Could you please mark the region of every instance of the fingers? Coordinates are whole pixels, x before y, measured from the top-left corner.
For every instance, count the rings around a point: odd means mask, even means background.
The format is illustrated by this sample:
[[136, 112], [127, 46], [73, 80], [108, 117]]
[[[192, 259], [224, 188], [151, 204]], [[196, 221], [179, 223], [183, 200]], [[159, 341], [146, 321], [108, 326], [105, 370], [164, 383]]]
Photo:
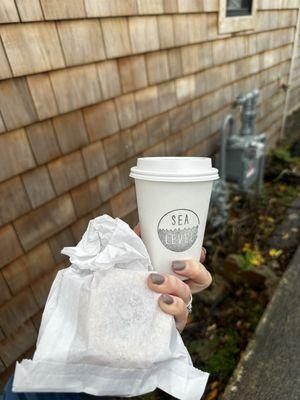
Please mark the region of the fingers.
[[200, 257], [200, 262], [203, 264], [205, 261], [207, 252], [205, 248], [206, 247], [202, 247]]
[[159, 305], [162, 311], [174, 316], [177, 329], [181, 332], [184, 328], [187, 322], [188, 313], [187, 306], [190, 300], [191, 292], [195, 293], [204, 289], [210, 285], [212, 281], [212, 278], [210, 274], [203, 265], [202, 262], [204, 262], [206, 254], [206, 250], [202, 248], [200, 259], [201, 263], [193, 260], [179, 260], [173, 262], [172, 267], [175, 273], [186, 277], [189, 279], [184, 282], [175, 276], [171, 275], [164, 275], [157, 273], [151, 273], [148, 277], [148, 285], [151, 290], [162, 294], [159, 298]]
[[141, 236], [141, 232], [140, 225], [139, 223], [133, 228], [135, 229], [133, 229], [135, 233], [139, 236]]
[[178, 297], [182, 299], [184, 303], [188, 304], [190, 300], [190, 287], [178, 278], [172, 275], [164, 275], [156, 273], [151, 273], [148, 277], [148, 285], [150, 289], [156, 292], [164, 294], [170, 294]]
[[188, 314], [186, 304], [181, 298], [176, 296], [172, 296], [168, 294], [164, 294], [160, 296], [159, 301], [159, 305], [162, 310], [166, 313], [174, 316], [176, 325], [176, 328], [181, 332], [184, 328], [187, 322]]
[[202, 263], [192, 260], [179, 260], [173, 262], [172, 267], [173, 271], [177, 274], [189, 278], [185, 282], [190, 288], [192, 293], [196, 293], [205, 289], [210, 286], [212, 282], [212, 278], [209, 272]]

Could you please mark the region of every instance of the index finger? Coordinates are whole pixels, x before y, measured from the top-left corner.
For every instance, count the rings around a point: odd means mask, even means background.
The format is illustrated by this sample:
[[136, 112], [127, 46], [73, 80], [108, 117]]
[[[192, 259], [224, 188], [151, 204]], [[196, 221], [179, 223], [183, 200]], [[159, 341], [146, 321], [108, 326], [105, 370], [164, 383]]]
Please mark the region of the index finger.
[[140, 237], [141, 237], [141, 233], [140, 224], [139, 223], [133, 228], [135, 229], [133, 229], [136, 234]]
[[210, 273], [204, 266], [204, 265], [199, 262], [192, 260], [177, 260], [179, 261], [174, 261], [172, 266], [175, 273], [189, 279], [184, 282], [189, 286], [193, 293], [201, 291], [209, 287], [212, 282], [212, 278]]
[[205, 248], [206, 247], [202, 247], [200, 255], [200, 262], [203, 264], [205, 261], [207, 252]]

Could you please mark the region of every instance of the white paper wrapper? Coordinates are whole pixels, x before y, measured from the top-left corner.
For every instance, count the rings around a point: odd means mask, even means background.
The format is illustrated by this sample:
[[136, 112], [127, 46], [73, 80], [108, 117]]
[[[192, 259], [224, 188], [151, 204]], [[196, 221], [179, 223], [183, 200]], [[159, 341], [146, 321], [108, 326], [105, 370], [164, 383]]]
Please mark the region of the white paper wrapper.
[[82, 392], [99, 396], [137, 396], [160, 388], [176, 398], [190, 400], [199, 400], [204, 392], [208, 374], [200, 371], [193, 367], [190, 357], [175, 326], [173, 317], [161, 311], [156, 300], [160, 295], [148, 289], [146, 279], [151, 269], [149, 256], [141, 239], [122, 221], [105, 215], [90, 221], [88, 228], [79, 244], [75, 247], [64, 248], [62, 252], [70, 257], [72, 265], [58, 273], [51, 289], [44, 311], [36, 349], [33, 360], [27, 360], [17, 363], [13, 385], [13, 392]]

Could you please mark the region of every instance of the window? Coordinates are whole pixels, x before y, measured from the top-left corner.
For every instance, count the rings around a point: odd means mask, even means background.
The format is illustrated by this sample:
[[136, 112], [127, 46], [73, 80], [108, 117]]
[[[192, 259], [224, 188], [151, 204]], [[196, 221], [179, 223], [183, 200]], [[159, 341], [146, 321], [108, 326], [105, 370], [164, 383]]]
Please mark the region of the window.
[[257, 0], [219, 0], [219, 32], [220, 34], [237, 32], [241, 31], [252, 30], [255, 28], [255, 20], [257, 4]]
[[252, 4], [252, 0], [227, 0], [227, 5], [226, 16], [229, 17], [240, 16], [251, 15]]

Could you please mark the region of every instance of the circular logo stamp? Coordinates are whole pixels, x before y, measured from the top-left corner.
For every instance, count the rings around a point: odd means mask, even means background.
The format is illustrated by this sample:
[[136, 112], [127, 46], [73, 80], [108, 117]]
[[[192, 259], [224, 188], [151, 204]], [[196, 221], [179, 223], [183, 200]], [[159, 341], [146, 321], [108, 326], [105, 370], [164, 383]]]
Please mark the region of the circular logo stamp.
[[182, 252], [188, 250], [195, 242], [197, 238], [199, 225], [200, 222], [197, 214], [191, 210], [187, 209], [177, 209], [169, 212], [163, 215], [159, 221], [157, 228], [158, 235], [162, 244], [168, 249], [175, 252]]

